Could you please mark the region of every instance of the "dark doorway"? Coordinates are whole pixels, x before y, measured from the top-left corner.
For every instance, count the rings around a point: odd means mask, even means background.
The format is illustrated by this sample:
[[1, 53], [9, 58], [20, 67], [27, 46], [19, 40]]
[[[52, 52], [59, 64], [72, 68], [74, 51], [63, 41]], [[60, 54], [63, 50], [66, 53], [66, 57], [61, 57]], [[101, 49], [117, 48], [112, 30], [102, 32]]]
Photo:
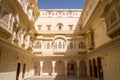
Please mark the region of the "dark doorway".
[[85, 61], [81, 60], [83, 61], [80, 61], [79, 65], [80, 63], [79, 72], [80, 76], [86, 76], [87, 72], [86, 64]]
[[93, 67], [94, 77], [97, 78], [97, 68], [95, 59], [93, 59]]
[[[59, 60], [55, 62], [57, 63], [54, 65], [56, 65], [55, 68], [55, 72], [56, 72], [58, 76], [65, 75], [65, 65], [63, 61]], [[61, 65], [62, 65], [62, 66], [61, 67]]]
[[20, 69], [20, 65], [22, 64], [18, 63], [17, 66], [17, 71], [16, 76], [16, 80], [19, 80]]
[[24, 79], [26, 67], [26, 64], [24, 62], [23, 67], [23, 71], [22, 78]]
[[102, 62], [100, 57], [98, 57], [97, 60], [98, 72], [98, 78], [101, 80], [103, 80], [104, 76], [103, 78], [103, 71]]
[[69, 63], [68, 66], [68, 75], [75, 75], [75, 64], [71, 63]]
[[92, 72], [92, 67], [91, 60], [89, 60], [89, 70], [90, 76], [91, 78], [93, 73]]

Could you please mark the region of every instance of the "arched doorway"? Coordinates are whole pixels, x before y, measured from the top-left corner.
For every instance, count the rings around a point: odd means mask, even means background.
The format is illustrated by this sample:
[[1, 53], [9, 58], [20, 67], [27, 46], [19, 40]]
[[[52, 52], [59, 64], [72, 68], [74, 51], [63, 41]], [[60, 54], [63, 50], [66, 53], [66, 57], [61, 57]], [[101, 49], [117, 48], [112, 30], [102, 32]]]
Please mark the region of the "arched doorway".
[[81, 60], [83, 61], [80, 61], [80, 66], [79, 73], [80, 71], [80, 76], [86, 76], [87, 70], [86, 69], [86, 65], [85, 61]]
[[77, 75], [77, 69], [76, 62], [72, 60], [70, 61], [69, 61], [67, 66], [68, 76], [73, 76]]
[[94, 58], [92, 62], [93, 64], [93, 69], [94, 77], [97, 78], [97, 68], [95, 59]]
[[102, 62], [100, 57], [98, 57], [97, 60], [98, 72], [98, 78], [101, 80], [103, 80], [103, 71]]
[[18, 62], [17, 67], [16, 78], [16, 80], [19, 80], [20, 70], [21, 64], [19, 63]]
[[43, 74], [46, 75], [52, 75], [52, 68], [53, 70], [52, 66], [52, 62], [50, 61], [44, 61], [43, 68]]
[[55, 71], [57, 74], [58, 75], [65, 75], [65, 65], [63, 61], [59, 60], [58, 62], [57, 60], [55, 67]]
[[89, 69], [90, 77], [92, 77], [93, 72], [92, 71], [92, 67], [91, 60], [89, 60]]
[[22, 78], [24, 79], [26, 67], [26, 64], [24, 62], [23, 67], [23, 71]]

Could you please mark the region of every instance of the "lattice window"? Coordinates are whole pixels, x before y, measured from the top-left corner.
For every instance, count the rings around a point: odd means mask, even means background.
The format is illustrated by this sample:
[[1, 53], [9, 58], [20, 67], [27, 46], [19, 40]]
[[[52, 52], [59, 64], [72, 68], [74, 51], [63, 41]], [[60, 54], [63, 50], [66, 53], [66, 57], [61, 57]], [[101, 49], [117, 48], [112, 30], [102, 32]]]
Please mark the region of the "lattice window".
[[58, 44], [58, 48], [62, 48], [62, 43], [61, 40]]
[[47, 45], [47, 49], [50, 49], [50, 43], [48, 41]]
[[35, 44], [34, 48], [39, 49], [41, 49], [41, 45], [42, 47], [41, 42], [37, 41]]

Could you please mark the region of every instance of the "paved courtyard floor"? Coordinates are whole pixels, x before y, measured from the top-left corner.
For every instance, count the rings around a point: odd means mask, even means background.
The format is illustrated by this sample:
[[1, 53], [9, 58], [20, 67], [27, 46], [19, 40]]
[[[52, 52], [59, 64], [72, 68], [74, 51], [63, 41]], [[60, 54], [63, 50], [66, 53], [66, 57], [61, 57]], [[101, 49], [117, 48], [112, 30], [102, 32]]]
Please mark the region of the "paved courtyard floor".
[[95, 80], [87, 77], [78, 77], [68, 76], [70, 77], [66, 76], [55, 76], [57, 77], [49, 76], [36, 76], [32, 77], [24, 80]]

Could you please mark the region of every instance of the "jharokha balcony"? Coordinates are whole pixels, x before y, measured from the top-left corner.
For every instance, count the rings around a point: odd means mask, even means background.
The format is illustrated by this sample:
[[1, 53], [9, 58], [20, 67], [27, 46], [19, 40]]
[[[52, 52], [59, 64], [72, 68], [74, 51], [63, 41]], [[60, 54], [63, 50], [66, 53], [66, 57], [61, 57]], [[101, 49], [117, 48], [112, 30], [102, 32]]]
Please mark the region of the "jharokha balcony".
[[111, 36], [109, 37], [113, 38], [117, 36], [120, 35], [120, 18], [114, 22], [107, 28], [107, 32], [108, 36]]

